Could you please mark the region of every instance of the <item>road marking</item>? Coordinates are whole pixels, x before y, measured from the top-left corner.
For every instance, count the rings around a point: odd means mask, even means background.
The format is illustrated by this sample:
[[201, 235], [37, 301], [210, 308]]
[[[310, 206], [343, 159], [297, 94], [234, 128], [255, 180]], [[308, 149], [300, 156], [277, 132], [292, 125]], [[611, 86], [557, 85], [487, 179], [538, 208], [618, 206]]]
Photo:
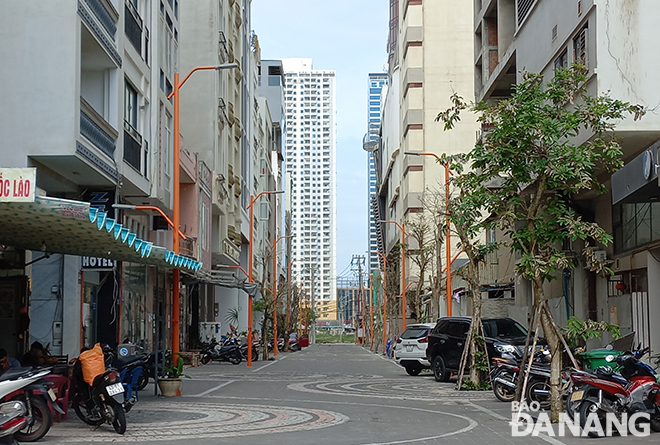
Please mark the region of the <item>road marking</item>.
[[261, 370], [276, 363], [281, 360], [285, 359], [288, 356], [284, 356], [280, 359], [279, 359], [272, 361], [265, 365], [259, 368], [252, 370], [253, 373]]
[[206, 395], [232, 383], [236, 381], [234, 380], [230, 380], [226, 382], [210, 389], [203, 392], [199, 394], [193, 395], [185, 395], [185, 397], [201, 397], [206, 396]]

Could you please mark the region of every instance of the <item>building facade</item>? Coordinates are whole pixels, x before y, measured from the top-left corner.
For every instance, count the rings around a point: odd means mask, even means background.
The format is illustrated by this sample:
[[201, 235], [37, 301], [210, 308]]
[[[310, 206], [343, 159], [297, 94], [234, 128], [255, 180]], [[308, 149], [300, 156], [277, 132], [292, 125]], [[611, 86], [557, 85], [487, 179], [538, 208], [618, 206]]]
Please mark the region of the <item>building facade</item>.
[[[585, 0], [507, 2], [476, 1], [474, 14], [475, 50], [475, 87], [477, 99], [491, 101], [509, 97], [523, 70], [552, 77], [555, 69], [579, 62], [587, 67], [589, 79], [586, 93], [592, 96], [607, 94], [616, 99], [654, 108], [660, 99], [655, 83], [646, 76], [657, 70], [658, 60], [647, 56], [653, 53], [652, 42], [643, 36], [653, 35], [658, 14], [653, 1], [607, 3]], [[599, 256], [607, 261], [614, 275], [604, 277], [588, 270], [588, 265], [581, 254], [584, 244], [579, 242], [566, 242], [563, 248], [574, 256], [575, 267], [567, 270], [544, 290], [552, 301], [553, 315], [560, 326], [572, 314], [582, 319], [602, 320], [620, 325], [623, 333], [636, 332], [636, 342], [657, 351], [660, 346], [660, 329], [651, 322], [660, 312], [657, 291], [657, 234], [653, 227], [657, 199], [660, 195], [656, 173], [650, 167], [657, 160], [660, 120], [655, 113], [647, 114], [640, 120], [626, 119], [618, 123], [615, 130], [623, 150], [624, 167], [613, 175], [602, 178], [609, 192], [598, 196], [587, 193], [573, 198], [583, 217], [596, 222], [614, 237], [613, 244], [596, 247]], [[497, 280], [514, 284], [515, 305], [509, 308], [510, 314], [523, 322], [530, 316], [531, 286], [524, 280], [517, 279], [512, 268], [502, 267], [515, 261], [507, 252], [498, 254]], [[591, 135], [581, 134], [578, 142], [586, 141]]]
[[287, 178], [291, 183], [290, 188], [292, 251], [292, 273], [304, 281], [303, 288], [311, 294], [313, 310], [316, 301], [326, 301], [334, 299], [336, 294], [336, 111], [335, 72], [327, 70], [313, 70], [311, 59], [282, 59], [286, 81], [285, 90], [286, 118], [285, 153]]
[[377, 199], [376, 188], [376, 173], [373, 152], [379, 139], [382, 111], [382, 99], [381, 94], [385, 85], [387, 85], [388, 77], [386, 73], [370, 73], [368, 77], [368, 129], [363, 141], [363, 147], [367, 152], [368, 200], [368, 246], [369, 250], [368, 259], [368, 270], [380, 270], [380, 260], [377, 253], [379, 250], [379, 240], [377, 232], [377, 221], [374, 215], [374, 206], [371, 204]]

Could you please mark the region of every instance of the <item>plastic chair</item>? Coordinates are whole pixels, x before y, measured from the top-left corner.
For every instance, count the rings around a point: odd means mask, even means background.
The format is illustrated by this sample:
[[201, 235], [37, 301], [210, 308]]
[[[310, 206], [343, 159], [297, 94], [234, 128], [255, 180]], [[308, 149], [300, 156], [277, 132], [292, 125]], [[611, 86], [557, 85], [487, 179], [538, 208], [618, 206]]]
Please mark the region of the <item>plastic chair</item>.
[[126, 399], [129, 400], [134, 396], [136, 401], [138, 400], [138, 382], [139, 378], [143, 371], [142, 366], [138, 366], [133, 368], [129, 374], [124, 369], [120, 374], [121, 380], [125, 390], [126, 394]]
[[[57, 397], [55, 401], [64, 413], [61, 418], [66, 421], [69, 402], [70, 379], [64, 375], [56, 374], [49, 374], [44, 376], [44, 380], [48, 381], [53, 383], [52, 388]], [[59, 412], [52, 410], [57, 422], [61, 421]]]

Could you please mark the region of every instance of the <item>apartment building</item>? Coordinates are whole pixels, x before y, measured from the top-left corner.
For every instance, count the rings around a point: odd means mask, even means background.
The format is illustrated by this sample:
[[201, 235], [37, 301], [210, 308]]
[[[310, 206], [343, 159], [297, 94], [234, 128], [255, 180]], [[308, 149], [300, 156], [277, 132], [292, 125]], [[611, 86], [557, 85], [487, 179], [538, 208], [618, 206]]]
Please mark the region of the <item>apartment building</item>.
[[[437, 114], [450, 106], [449, 98], [455, 92], [469, 99], [473, 97], [474, 86], [469, 74], [475, 69], [472, 54], [474, 36], [469, 30], [473, 8], [471, 2], [458, 2], [450, 8], [439, 2], [406, 1], [390, 0], [390, 14], [388, 87], [384, 101], [380, 147], [375, 154], [378, 183], [378, 207], [375, 212], [381, 220], [395, 221], [401, 225], [414, 221], [423, 213], [425, 200], [429, 202], [432, 195], [444, 194], [444, 169], [433, 156], [414, 156], [406, 153], [422, 152], [437, 154], [454, 154], [467, 151], [474, 145], [477, 126], [473, 117], [466, 115], [453, 132], [445, 132], [442, 125], [434, 121]], [[387, 283], [398, 283], [397, 289], [391, 290], [401, 295], [406, 287], [419, 280], [417, 271], [410, 260], [406, 262], [406, 284], [401, 281], [401, 230], [396, 224], [384, 223], [377, 228], [384, 241], [383, 254], [389, 258]], [[446, 314], [446, 296], [433, 299], [426, 295], [431, 304], [427, 311], [433, 318]], [[392, 329], [401, 333], [403, 318], [403, 307], [394, 307], [395, 314]], [[465, 300], [453, 303], [453, 316], [465, 313]], [[419, 247], [409, 235], [405, 241], [410, 255]], [[405, 315], [409, 323], [412, 311], [408, 308]], [[426, 294], [431, 282], [425, 282], [423, 286]], [[443, 253], [442, 262], [446, 265], [448, 260]], [[456, 240], [451, 240], [455, 251]]]
[[285, 76], [285, 110], [286, 116], [285, 153], [287, 178], [291, 181], [289, 197], [291, 206], [292, 230], [292, 260], [296, 260], [292, 266], [292, 274], [302, 279], [304, 288], [311, 296], [313, 310], [316, 301], [334, 300], [336, 292], [336, 115], [335, 71], [326, 70], [313, 70], [311, 59], [282, 59]]
[[363, 140], [363, 147], [367, 152], [368, 196], [368, 245], [369, 249], [368, 258], [368, 270], [380, 270], [380, 259], [377, 252], [379, 251], [379, 240], [377, 232], [377, 221], [374, 215], [374, 207], [372, 203], [377, 200], [376, 187], [376, 173], [373, 152], [377, 146], [380, 131], [382, 111], [382, 100], [381, 93], [388, 80], [386, 73], [369, 73], [368, 78], [368, 130]]
[[[21, 276], [33, 283], [31, 293], [16, 292], [18, 304], [29, 311], [31, 334], [22, 345], [7, 345], [10, 352], [18, 352], [33, 340], [51, 344], [51, 353], [76, 355], [81, 347], [99, 341], [115, 345], [121, 339], [144, 342], [145, 347], [172, 345], [166, 326], [171, 304], [171, 273], [154, 256], [172, 247], [173, 232], [157, 212], [112, 208], [115, 203], [156, 206], [171, 215], [172, 195], [173, 105], [166, 97], [171, 91], [176, 63], [179, 27], [179, 1], [148, 2], [144, 0], [55, 0], [45, 3], [6, 1], [1, 22], [3, 75], [1, 116], [3, 167], [28, 167], [36, 169], [37, 199], [29, 208], [42, 208], [42, 218], [25, 217], [35, 229], [31, 240], [17, 232], [12, 239], [8, 228], [3, 226], [3, 255], [26, 258], [10, 275]], [[92, 240], [93, 232], [81, 231], [87, 211], [90, 219], [114, 233], [118, 244], [129, 238], [134, 247], [142, 246], [140, 255], [132, 256]], [[181, 252], [197, 259], [203, 256], [191, 238], [198, 236], [196, 214], [189, 220], [182, 218], [189, 241], [181, 243]], [[196, 176], [199, 166], [194, 156], [188, 156], [180, 169], [190, 173], [190, 193], [197, 195], [200, 187]], [[80, 219], [78, 227], [56, 232], [57, 224], [68, 225], [68, 218]], [[62, 216], [53, 223], [39, 227], [50, 210]], [[12, 338], [13, 326], [3, 325], [2, 338]], [[185, 305], [190, 292], [183, 285], [181, 294]], [[3, 225], [11, 220], [3, 216]]]
[[[655, 83], [647, 74], [656, 72], [658, 63], [653, 57], [652, 38], [659, 14], [654, 1], [620, 2], [601, 2], [589, 0], [555, 0], [500, 1], [476, 0], [474, 13], [475, 51], [475, 87], [477, 100], [496, 100], [508, 97], [524, 69], [551, 77], [556, 68], [580, 62], [588, 67], [589, 79], [586, 93], [593, 96], [607, 94], [614, 98], [654, 108], [660, 99]], [[581, 254], [583, 244], [566, 242], [564, 248], [575, 255], [576, 267], [564, 271], [561, 277], [545, 289], [551, 297], [553, 313], [560, 325], [570, 315], [619, 324], [623, 333], [636, 332], [637, 341], [656, 350], [660, 347], [660, 329], [649, 322], [660, 312], [657, 293], [660, 264], [657, 260], [657, 241], [660, 237], [654, 228], [659, 191], [656, 171], [658, 141], [660, 137], [660, 118], [653, 112], [638, 121], [627, 119], [617, 124], [616, 132], [623, 149], [625, 166], [611, 177], [602, 177], [610, 191], [597, 197], [589, 193], [574, 198], [582, 216], [596, 222], [614, 236], [614, 242], [607, 246], [598, 246], [600, 257], [607, 260], [615, 274], [603, 277], [589, 271]], [[510, 308], [511, 315], [524, 320], [528, 316], [531, 297], [529, 284], [515, 277], [512, 269], [498, 270], [498, 280], [515, 284], [515, 305]], [[498, 264], [516, 263], [507, 253], [499, 253]]]

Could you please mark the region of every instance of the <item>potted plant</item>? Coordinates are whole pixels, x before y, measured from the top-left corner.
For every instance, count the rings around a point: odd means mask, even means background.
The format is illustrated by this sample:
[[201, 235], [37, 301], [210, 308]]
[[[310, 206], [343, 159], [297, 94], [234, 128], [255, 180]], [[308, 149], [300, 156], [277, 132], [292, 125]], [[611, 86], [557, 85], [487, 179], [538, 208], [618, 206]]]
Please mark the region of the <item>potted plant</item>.
[[168, 357], [165, 362], [163, 368], [164, 378], [158, 380], [158, 385], [162, 395], [166, 397], [172, 397], [180, 395], [181, 377], [191, 378], [183, 373], [184, 365], [184, 359], [178, 354], [176, 354], [172, 357]]

